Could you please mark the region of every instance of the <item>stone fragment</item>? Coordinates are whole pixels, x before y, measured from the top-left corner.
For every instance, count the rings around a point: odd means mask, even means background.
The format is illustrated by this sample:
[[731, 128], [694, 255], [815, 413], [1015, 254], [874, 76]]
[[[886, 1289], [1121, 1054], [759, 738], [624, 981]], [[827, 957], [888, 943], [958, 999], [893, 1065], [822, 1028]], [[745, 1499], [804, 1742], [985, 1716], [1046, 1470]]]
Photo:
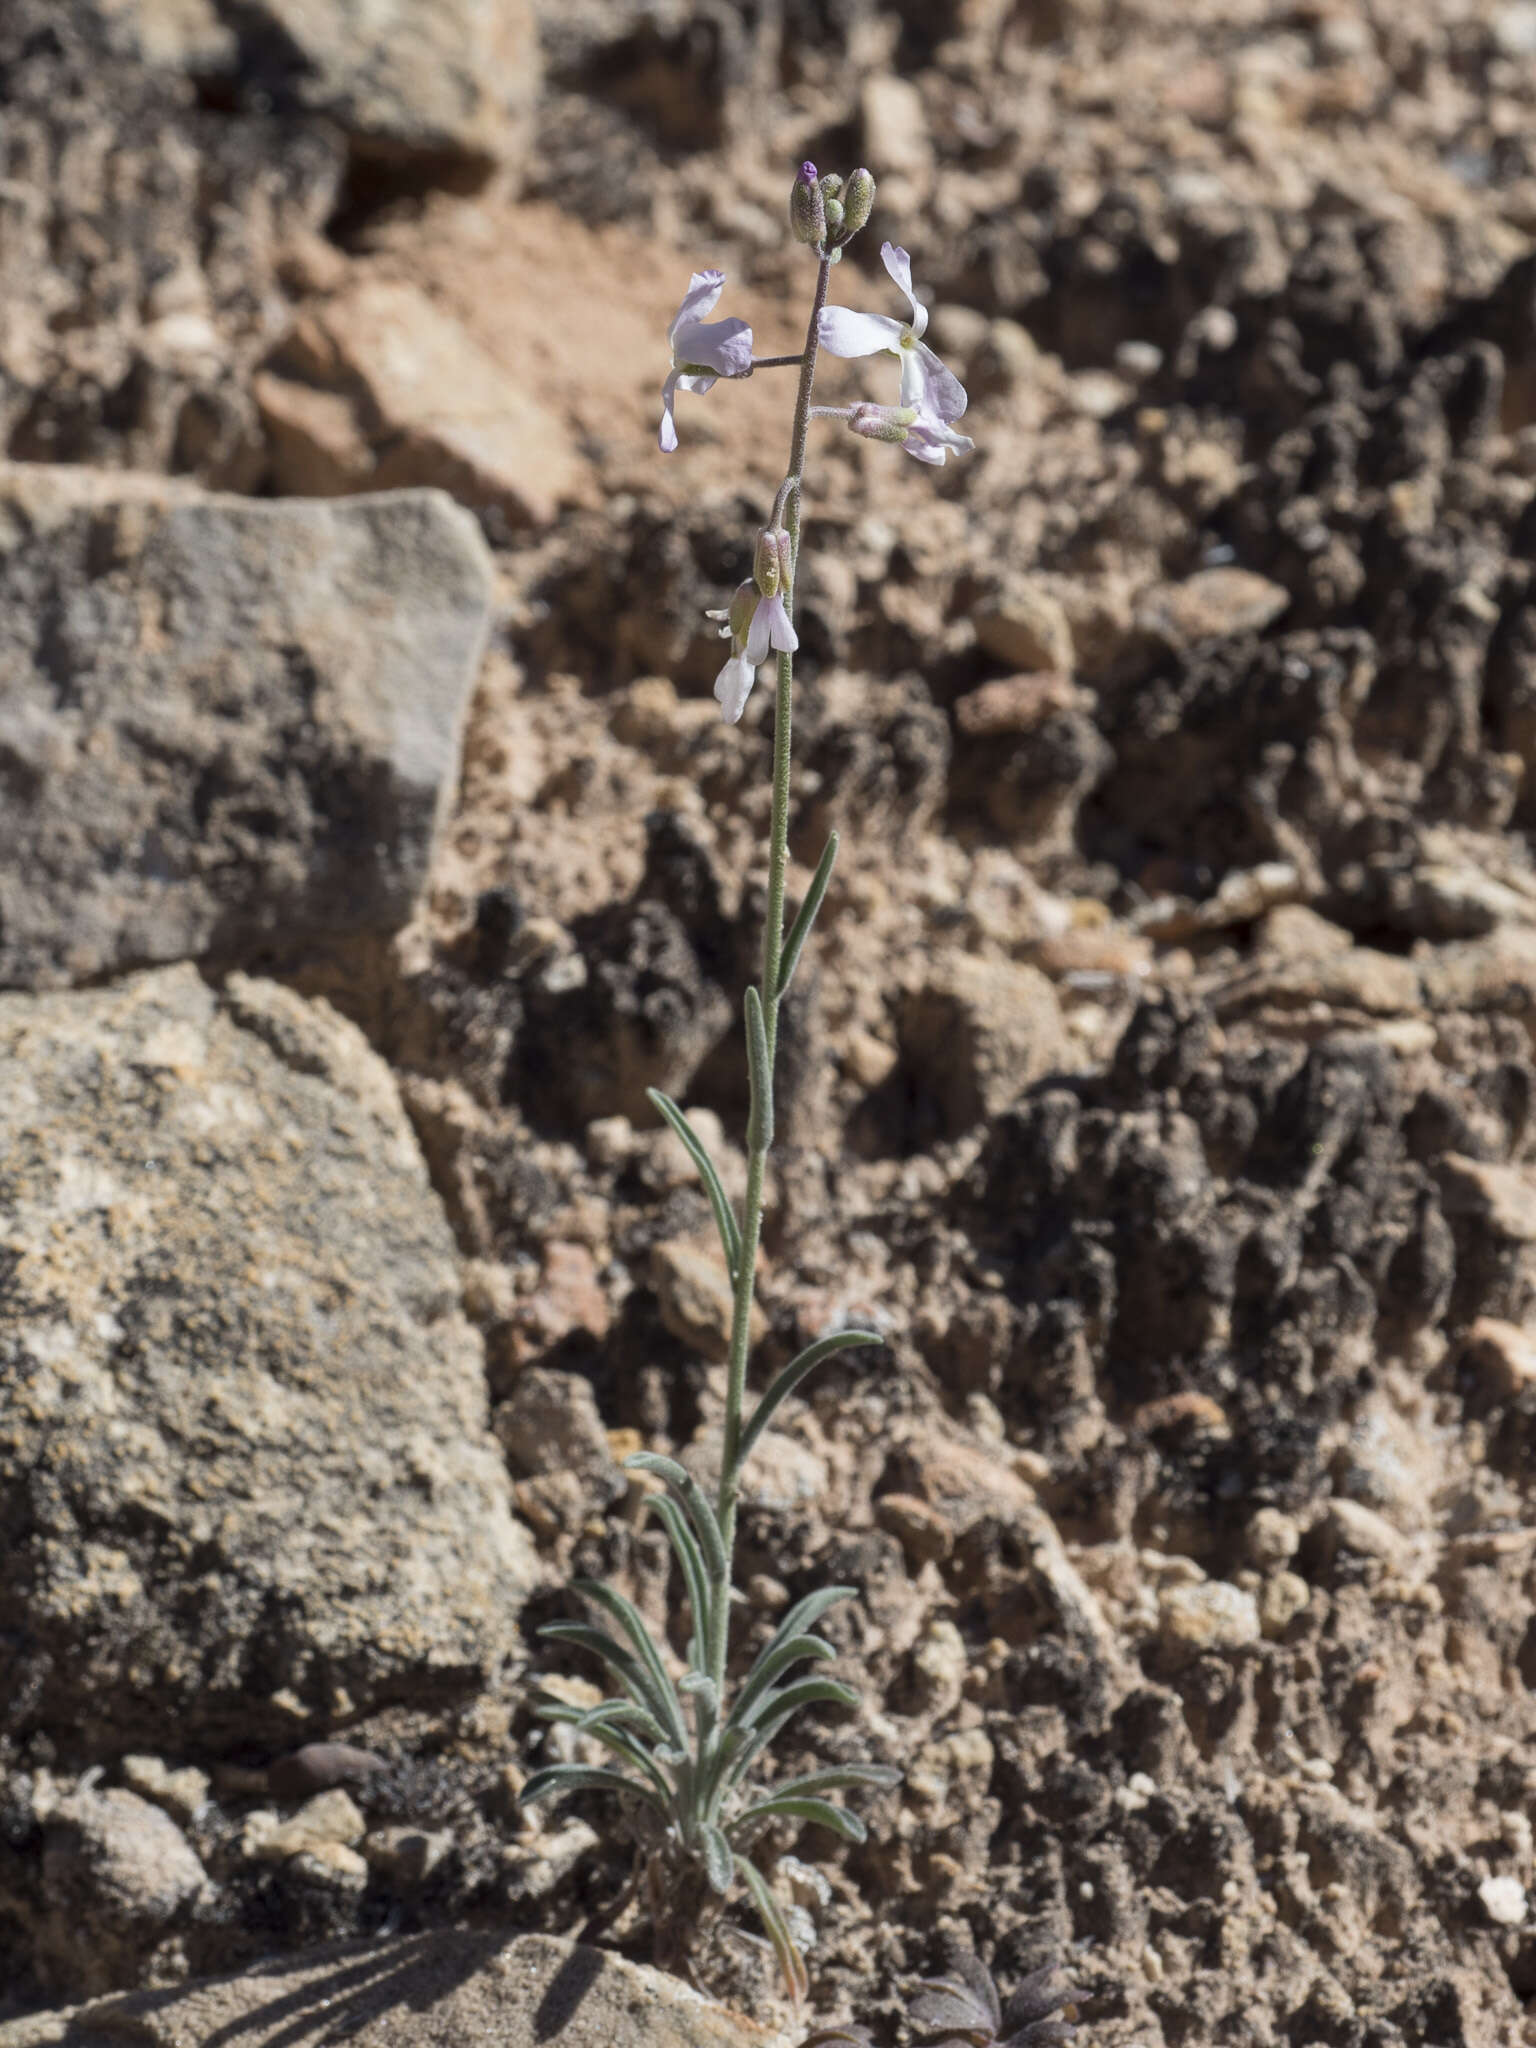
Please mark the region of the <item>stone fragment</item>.
[[1528, 1168], [1517, 1165], [1500, 1165], [1449, 1153], [1438, 1163], [1442, 1200], [1447, 1216], [1472, 1215], [1499, 1236], [1521, 1244], [1536, 1244], [1536, 1177]]
[[1527, 1894], [1518, 1878], [1506, 1875], [1486, 1877], [1478, 1886], [1479, 1899], [1490, 1922], [1499, 1927], [1518, 1927], [1524, 1923], [1528, 1909]]
[[897, 1537], [910, 1564], [918, 1566], [926, 1562], [942, 1562], [953, 1548], [953, 1532], [944, 1515], [929, 1503], [913, 1495], [894, 1493], [881, 1496], [875, 1502], [876, 1525]]
[[1486, 1392], [1495, 1400], [1509, 1401], [1536, 1384], [1536, 1344], [1524, 1330], [1499, 1318], [1477, 1317], [1462, 1340], [1461, 1360], [1477, 1374]]
[[526, 1478], [548, 1473], [571, 1472], [595, 1506], [606, 1505], [624, 1493], [627, 1483], [615, 1463], [591, 1383], [577, 1372], [531, 1366], [517, 1377], [510, 1396], [495, 1408], [493, 1426], [515, 1476]]
[[44, 1979], [89, 1992], [132, 1983], [139, 1963], [169, 1925], [203, 1893], [207, 1882], [203, 1865], [168, 1814], [128, 1790], [81, 1789], [38, 1812], [44, 1826], [36, 1958]]
[[878, 71], [865, 79], [860, 94], [864, 158], [872, 165], [878, 165], [882, 173], [921, 176], [932, 169], [933, 152], [924, 97], [917, 86], [908, 79]]
[[274, 1760], [266, 1769], [266, 1783], [271, 1796], [282, 1801], [304, 1800], [335, 1787], [362, 1783], [388, 1768], [384, 1759], [370, 1752], [347, 1744], [332, 1742], [309, 1743], [292, 1753]]
[[1077, 704], [1079, 694], [1069, 677], [1050, 670], [995, 678], [958, 699], [953, 709], [957, 728], [968, 737], [990, 737], [1002, 734], [1016, 735], [1030, 732], [1054, 712], [1070, 710]]
[[1244, 1532], [1245, 1549], [1251, 1562], [1262, 1570], [1287, 1564], [1300, 1547], [1301, 1532], [1294, 1518], [1271, 1506], [1255, 1510]]
[[1052, 983], [1033, 966], [959, 954], [935, 966], [926, 981], [905, 997], [898, 1016], [903, 1065], [912, 1085], [936, 1104], [944, 1136], [958, 1136], [978, 1123], [998, 1116], [1056, 1062], [1064, 1043], [1061, 1016]]
[[1240, 1649], [1258, 1640], [1261, 1632], [1259, 1608], [1252, 1594], [1229, 1582], [1212, 1579], [1203, 1583], [1165, 1586], [1159, 1594], [1159, 1636], [1165, 1650], [1182, 1657]]
[[398, 1825], [375, 1830], [368, 1835], [363, 1845], [363, 1854], [369, 1867], [376, 1870], [396, 1886], [412, 1889], [426, 1883], [454, 1852], [456, 1844], [452, 1831], [430, 1830]]
[[971, 1668], [972, 1657], [959, 1630], [953, 1622], [946, 1619], [935, 1619], [929, 1623], [912, 1652], [911, 1665], [913, 1679], [919, 1698], [919, 1710], [936, 1718], [952, 1711], [960, 1703], [966, 1678]]
[[440, 812], [457, 779], [459, 723], [488, 629], [490, 558], [472, 519], [437, 493], [411, 492], [341, 506], [205, 497], [185, 487], [62, 469], [0, 466], [0, 986], [55, 988], [147, 963], [203, 956], [242, 961], [355, 932], [392, 932], [409, 918], [423, 879]]
[[269, 434], [276, 487], [299, 496], [332, 496], [421, 485], [438, 486], [475, 510], [495, 509], [513, 527], [541, 526], [552, 520], [560, 501], [578, 493], [582, 465], [560, 419], [414, 283], [366, 275], [304, 316], [255, 383], [256, 397]]
[[235, 11], [203, 0], [135, 0], [120, 10], [143, 58], [154, 66], [181, 69], [211, 85], [230, 80], [263, 91], [286, 112], [304, 110], [327, 116], [345, 132], [360, 155], [462, 183], [466, 173], [482, 175], [495, 164], [517, 161], [524, 146], [539, 79], [537, 26], [531, 0], [437, 0], [425, 7], [408, 0], [254, 0]]
[[1262, 1631], [1266, 1640], [1280, 1640], [1295, 1617], [1306, 1609], [1310, 1601], [1310, 1589], [1306, 1580], [1292, 1570], [1278, 1570], [1265, 1579], [1259, 1595], [1259, 1608]]
[[1179, 583], [1159, 585], [1138, 606], [1138, 624], [1177, 648], [1217, 638], [1262, 631], [1286, 610], [1291, 598], [1286, 588], [1250, 571], [1228, 567], [1200, 571]]
[[1372, 1558], [1391, 1565], [1402, 1565], [1408, 1553], [1407, 1539], [1383, 1515], [1357, 1501], [1336, 1498], [1327, 1504], [1314, 1529], [1314, 1540], [1318, 1540], [1325, 1560], [1331, 1561], [1344, 1552], [1357, 1557]]
[[366, 1831], [365, 1819], [345, 1789], [336, 1788], [316, 1794], [286, 1821], [269, 1815], [258, 1824], [258, 1815], [248, 1816], [244, 1836], [245, 1851], [259, 1861], [280, 1862], [328, 1844], [339, 1844], [350, 1849], [362, 1840]]
[[190, 1823], [207, 1805], [210, 1789], [209, 1775], [192, 1765], [172, 1770], [158, 1756], [128, 1755], [122, 1759], [121, 1769], [128, 1788], [161, 1808], [182, 1826]]
[[0, 1720], [14, 1730], [70, 1725], [82, 1741], [162, 1749], [168, 1739], [221, 1747], [235, 1740], [286, 1749], [306, 1717], [470, 1686], [515, 1645], [513, 1616], [536, 1577], [531, 1545], [511, 1517], [508, 1478], [487, 1422], [480, 1342], [460, 1313], [454, 1247], [388, 1069], [349, 1022], [283, 988], [236, 974], [219, 994], [190, 966], [150, 972], [93, 992], [0, 997], [1, 1262], [11, 1277], [0, 1302], [0, 1522], [16, 1533], [0, 1587], [0, 1635], [11, 1655]]
[[[666, 1240], [652, 1247], [649, 1273], [657, 1295], [662, 1322], [671, 1333], [706, 1358], [721, 1360], [728, 1356], [734, 1300], [722, 1258], [682, 1240]], [[755, 1345], [766, 1334], [767, 1320], [760, 1308], [754, 1305], [749, 1339]]]
[[286, 1860], [286, 1873], [290, 1881], [295, 1879], [324, 1891], [357, 1894], [366, 1888], [370, 1871], [367, 1861], [356, 1849], [337, 1841], [321, 1841], [296, 1853]]
[[1023, 581], [1007, 585], [998, 595], [979, 606], [972, 616], [979, 643], [985, 652], [1015, 670], [1053, 672], [1070, 678], [1074, 667], [1073, 633], [1060, 600], [1033, 582]]

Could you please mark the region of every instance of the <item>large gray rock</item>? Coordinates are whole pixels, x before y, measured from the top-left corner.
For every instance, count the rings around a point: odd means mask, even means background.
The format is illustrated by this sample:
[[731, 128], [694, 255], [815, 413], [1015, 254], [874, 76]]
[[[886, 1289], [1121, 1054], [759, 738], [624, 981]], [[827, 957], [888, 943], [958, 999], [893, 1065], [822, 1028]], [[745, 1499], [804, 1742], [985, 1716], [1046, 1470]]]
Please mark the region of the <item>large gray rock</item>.
[[223, 0], [108, 0], [108, 9], [145, 62], [232, 83], [239, 95], [290, 111], [299, 109], [327, 115], [365, 152], [409, 165], [424, 175], [482, 170], [518, 154], [525, 143], [540, 76], [538, 34], [531, 0], [267, 0], [243, 0], [238, 9]]
[[237, 964], [335, 934], [392, 931], [407, 919], [424, 877], [437, 817], [456, 775], [460, 719], [488, 630], [490, 557], [473, 518], [436, 491], [401, 492], [334, 505], [203, 496], [188, 487], [85, 470], [0, 466], [0, 986], [57, 987], [133, 966], [212, 954]]
[[611, 2048], [778, 2048], [804, 2031], [775, 2033], [706, 2000], [676, 1979], [612, 1954], [537, 1934], [514, 1939], [494, 1933], [437, 1932], [368, 1944], [342, 1944], [275, 1961], [234, 1977], [105, 1999], [67, 2013], [44, 2014], [0, 2025], [0, 2048], [197, 2048], [236, 2040], [245, 2048], [296, 2048], [344, 2039], [356, 2048], [546, 2048]]
[[220, 996], [186, 965], [89, 993], [0, 997], [0, 1533], [0, 1729], [63, 1728], [95, 1752], [240, 1739], [289, 1748], [307, 1724], [392, 1699], [429, 1699], [475, 1683], [515, 1642], [515, 1614], [535, 1575], [531, 1544], [511, 1515], [506, 1470], [488, 1431], [480, 1340], [460, 1313], [452, 1242], [388, 1071], [350, 1024], [278, 986], [234, 975]]

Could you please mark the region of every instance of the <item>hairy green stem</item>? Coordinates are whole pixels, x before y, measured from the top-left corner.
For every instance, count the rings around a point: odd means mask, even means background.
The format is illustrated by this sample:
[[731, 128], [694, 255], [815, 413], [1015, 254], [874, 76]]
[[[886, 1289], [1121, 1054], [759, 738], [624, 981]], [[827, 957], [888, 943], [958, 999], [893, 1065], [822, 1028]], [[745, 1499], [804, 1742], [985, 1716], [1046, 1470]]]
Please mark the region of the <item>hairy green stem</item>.
[[[767, 1158], [773, 1124], [772, 1114], [755, 1116], [752, 1123], [767, 1136], [749, 1146], [747, 1182], [741, 1220], [741, 1254], [736, 1274], [718, 1508], [728, 1568], [727, 1586], [715, 1606], [713, 1641], [708, 1645], [710, 1673], [723, 1690], [728, 1650], [730, 1566], [733, 1562], [745, 1390], [756, 1260], [760, 1242]], [[781, 653], [778, 657], [767, 905], [764, 934], [761, 996], [768, 1051], [766, 1085], [771, 1090], [779, 1011], [791, 773], [793, 658]], [[818, 345], [819, 318], [826, 299], [831, 262], [821, 259], [800, 370], [786, 483], [774, 508], [790, 535], [793, 569], [787, 603], [792, 615], [799, 554], [801, 493]]]

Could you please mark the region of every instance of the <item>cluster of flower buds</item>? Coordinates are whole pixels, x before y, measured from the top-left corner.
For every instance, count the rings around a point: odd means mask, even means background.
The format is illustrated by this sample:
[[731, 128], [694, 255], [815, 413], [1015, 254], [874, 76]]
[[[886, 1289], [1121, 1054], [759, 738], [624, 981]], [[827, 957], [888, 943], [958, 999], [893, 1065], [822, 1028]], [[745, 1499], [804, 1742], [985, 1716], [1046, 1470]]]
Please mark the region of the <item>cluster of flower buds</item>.
[[842, 247], [869, 221], [875, 197], [875, 181], [867, 168], [856, 169], [846, 180], [836, 173], [818, 175], [815, 164], [807, 160], [801, 166], [790, 197], [790, 222], [794, 238], [832, 261], [840, 260]]
[[714, 694], [728, 723], [739, 721], [754, 682], [756, 670], [772, 650], [792, 654], [799, 645], [785, 602], [791, 591], [793, 551], [790, 533], [778, 525], [760, 530], [755, 544], [753, 576], [738, 585], [727, 610], [707, 612], [706, 616], [720, 623], [720, 636], [730, 640], [732, 651], [715, 681]]

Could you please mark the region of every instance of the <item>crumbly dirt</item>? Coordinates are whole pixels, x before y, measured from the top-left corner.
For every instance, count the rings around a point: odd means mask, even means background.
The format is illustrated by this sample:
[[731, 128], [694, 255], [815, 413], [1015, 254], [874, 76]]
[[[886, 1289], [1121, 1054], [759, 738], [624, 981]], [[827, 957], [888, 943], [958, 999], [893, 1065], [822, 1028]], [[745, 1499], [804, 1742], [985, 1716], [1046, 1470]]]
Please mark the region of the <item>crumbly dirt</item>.
[[[1079, 1985], [1086, 2038], [1110, 2048], [1499, 2048], [1536, 2039], [1536, 1709], [1536, 726], [1536, 9], [1522, 0], [1191, 0], [1094, 0], [550, 5], [538, 143], [526, 167], [471, 194], [420, 187], [329, 217], [331, 259], [275, 268], [293, 308], [362, 274], [418, 286], [550, 412], [580, 464], [561, 515], [533, 531], [498, 531], [499, 621], [466, 732], [462, 783], [421, 916], [397, 942], [273, 966], [353, 1015], [396, 1072], [456, 1237], [520, 1502], [548, 1571], [524, 1630], [565, 1611], [568, 1571], [600, 1572], [663, 1614], [667, 1556], [608, 1453], [706, 1443], [724, 1392], [687, 1251], [708, 1249], [708, 1206], [643, 1093], [660, 1084], [717, 1118], [730, 1181], [745, 1121], [739, 1010], [759, 942], [771, 704], [724, 729], [708, 695], [720, 648], [703, 616], [744, 574], [788, 441], [787, 373], [679, 400], [680, 453], [654, 453], [665, 328], [691, 268], [719, 264], [762, 349], [794, 348], [812, 273], [781, 225], [793, 165], [869, 162], [882, 182], [868, 247], [834, 273], [835, 298], [892, 311], [877, 242], [907, 245], [938, 345], [969, 385], [975, 456], [936, 472], [827, 428], [810, 467], [792, 839], [799, 888], [835, 827], [840, 864], [786, 1021], [784, 1097], [761, 1282], [764, 1370], [838, 1320], [872, 1319], [889, 1343], [836, 1360], [771, 1443], [742, 1522], [743, 1655], [789, 1598], [832, 1578], [862, 1589], [827, 1625], [867, 1692], [864, 1718], [828, 1717], [802, 1755], [900, 1764], [906, 1788], [870, 1800], [867, 1847], [785, 1838], [783, 1875], [814, 1922], [814, 2006], [892, 2032], [902, 1980], [974, 1943], [1005, 1985], [1058, 1949]], [[469, 1923], [571, 1934], [617, 1901], [627, 1864], [600, 1806], [529, 1821], [514, 1791], [544, 1752], [524, 1669], [469, 1705], [320, 1728], [386, 1760], [352, 1795], [367, 1824], [448, 1839], [427, 1875], [379, 1856], [351, 1888], [306, 1861], [252, 1863], [242, 1846], [265, 1755], [163, 1756], [210, 1771], [213, 1796], [187, 1825], [218, 1900], [147, 1955], [144, 1982], [352, 1933]], [[0, 1891], [37, 1869], [36, 1776], [119, 1765], [51, 1728], [14, 1752], [0, 1827]], [[264, 489], [248, 319], [217, 371], [220, 483]], [[774, 1993], [758, 1948], [722, 1937], [712, 1980], [766, 2014]], [[70, 1995], [28, 1952], [25, 1915], [0, 1913], [0, 1950], [23, 2001]], [[152, 438], [116, 454], [85, 393], [69, 429], [90, 459], [161, 460]], [[822, 393], [881, 392], [878, 366], [829, 364]]]

